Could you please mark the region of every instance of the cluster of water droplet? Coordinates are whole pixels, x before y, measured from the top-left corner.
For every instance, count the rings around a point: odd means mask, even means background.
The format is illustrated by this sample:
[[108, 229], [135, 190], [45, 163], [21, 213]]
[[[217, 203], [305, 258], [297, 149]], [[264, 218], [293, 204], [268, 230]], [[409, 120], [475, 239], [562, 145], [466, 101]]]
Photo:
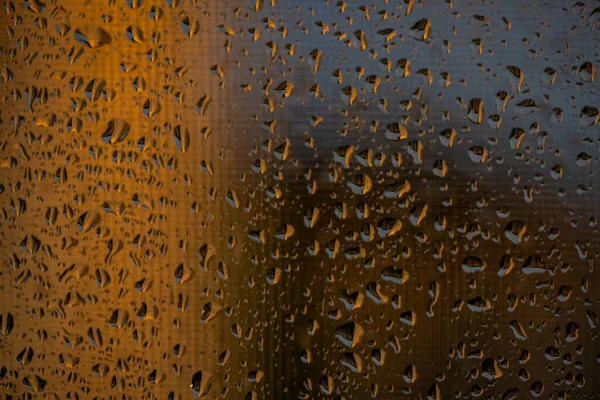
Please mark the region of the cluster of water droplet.
[[0, 272], [0, 397], [73, 399], [296, 398], [517, 399], [535, 397], [558, 399], [597, 397], [597, 276], [594, 263], [598, 256], [595, 186], [600, 139], [596, 74], [600, 9], [595, 1], [499, 2], [351, 0], [93, 0], [89, 1], [3, 0], [0, 15], [0, 239], [3, 263]]

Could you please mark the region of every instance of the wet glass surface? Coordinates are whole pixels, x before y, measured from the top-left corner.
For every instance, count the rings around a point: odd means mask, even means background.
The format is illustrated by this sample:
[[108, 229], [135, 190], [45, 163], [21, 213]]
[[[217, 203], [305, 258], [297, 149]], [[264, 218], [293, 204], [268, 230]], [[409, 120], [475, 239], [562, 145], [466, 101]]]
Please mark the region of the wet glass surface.
[[599, 91], [596, 78], [600, 32], [600, 2], [506, 1], [152, 0], [2, 0], [0, 15], [0, 339], [0, 398], [15, 399], [292, 399], [527, 399], [598, 399], [598, 224]]

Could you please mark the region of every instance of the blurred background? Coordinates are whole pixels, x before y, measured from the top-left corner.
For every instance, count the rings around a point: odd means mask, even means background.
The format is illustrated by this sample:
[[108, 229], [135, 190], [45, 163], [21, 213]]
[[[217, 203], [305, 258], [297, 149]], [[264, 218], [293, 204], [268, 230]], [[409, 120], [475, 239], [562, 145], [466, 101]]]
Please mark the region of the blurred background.
[[0, 394], [8, 399], [292, 399], [450, 399], [598, 398], [597, 236], [598, 94], [597, 79], [600, 10], [598, 2], [521, 1], [139, 0], [3, 0], [0, 15], [0, 212]]

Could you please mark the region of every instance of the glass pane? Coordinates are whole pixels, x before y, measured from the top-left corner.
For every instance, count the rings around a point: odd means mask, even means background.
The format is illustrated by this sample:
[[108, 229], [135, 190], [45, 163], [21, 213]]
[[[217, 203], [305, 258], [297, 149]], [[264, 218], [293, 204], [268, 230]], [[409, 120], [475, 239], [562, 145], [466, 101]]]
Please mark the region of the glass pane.
[[597, 80], [600, 9], [597, 2], [445, 1], [265, 0], [3, 0], [0, 12], [0, 245], [3, 263], [0, 272], [0, 398], [15, 399], [289, 399], [451, 399], [596, 398], [598, 393], [597, 240], [598, 91]]

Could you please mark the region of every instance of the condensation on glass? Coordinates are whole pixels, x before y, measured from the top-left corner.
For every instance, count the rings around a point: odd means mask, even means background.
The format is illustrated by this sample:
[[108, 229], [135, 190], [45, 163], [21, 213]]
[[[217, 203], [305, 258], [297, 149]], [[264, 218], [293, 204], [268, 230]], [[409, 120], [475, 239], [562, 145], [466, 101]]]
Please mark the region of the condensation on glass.
[[598, 399], [598, 219], [599, 93], [596, 71], [599, 65], [600, 5], [597, 1], [333, 0], [1, 0], [0, 19], [0, 399], [323, 399], [528, 399]]

